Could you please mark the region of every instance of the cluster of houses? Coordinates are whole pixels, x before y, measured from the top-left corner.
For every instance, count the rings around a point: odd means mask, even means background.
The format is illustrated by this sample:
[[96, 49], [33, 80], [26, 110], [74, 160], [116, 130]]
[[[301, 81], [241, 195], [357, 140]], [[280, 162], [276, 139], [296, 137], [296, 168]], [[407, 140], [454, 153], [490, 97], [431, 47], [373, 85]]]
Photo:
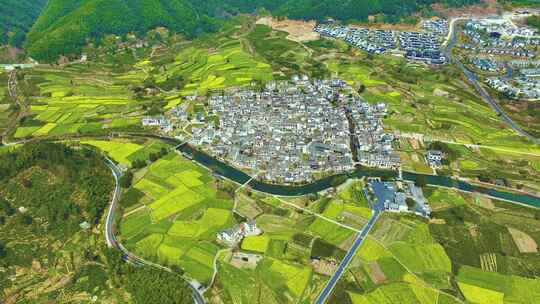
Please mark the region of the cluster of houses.
[[443, 154], [442, 151], [438, 150], [428, 150], [425, 156], [426, 160], [426, 162], [430, 167], [434, 169], [438, 169], [442, 167]]
[[441, 46], [448, 32], [448, 22], [444, 19], [437, 19], [423, 21], [423, 31], [402, 31], [364, 28], [360, 28], [338, 25], [333, 23], [319, 24], [314, 28], [314, 31], [324, 36], [345, 40], [349, 44], [354, 46], [369, 53], [380, 54], [391, 51], [395, 54], [402, 55], [409, 59], [423, 61], [430, 64], [442, 64], [446, 62], [446, 58], [442, 55]]
[[168, 119], [164, 116], [161, 116], [157, 117], [146, 117], [142, 118], [141, 122], [143, 127], [158, 127], [161, 131], [162, 132], [167, 133], [173, 131], [173, 126], [169, 119]]
[[354, 167], [352, 153], [350, 147], [349, 124], [344, 109], [335, 105], [336, 100], [345, 97], [341, 90], [352, 90], [345, 82], [338, 79], [322, 80], [310, 80], [305, 76], [294, 78], [290, 81], [270, 81], [261, 92], [248, 89], [239, 89], [210, 96], [208, 103], [208, 114], [217, 116], [219, 121], [216, 125], [209, 124], [198, 132], [194, 132], [191, 140], [192, 144], [205, 147], [211, 154], [238, 167], [252, 170], [258, 173], [258, 177], [267, 181], [292, 184], [313, 181], [318, 173], [339, 173], [350, 170]]
[[428, 218], [431, 216], [431, 210], [421, 188], [416, 186], [413, 182], [407, 181], [385, 182], [378, 180], [373, 180], [368, 183], [368, 193], [372, 193], [375, 199], [384, 206], [384, 210], [391, 212], [402, 212], [413, 213]]
[[497, 16], [490, 18], [472, 19], [467, 22], [465, 26], [465, 30], [470, 30], [477, 33], [483, 33], [488, 35], [489, 37], [507, 39], [516, 37], [531, 38], [537, 38], [537, 33], [536, 29], [529, 27], [521, 26], [517, 26], [507, 18]]
[[466, 50], [470, 50], [476, 53], [480, 53], [492, 55], [509, 56], [527, 58], [531, 58], [535, 56], [535, 50], [540, 44], [540, 39], [535, 30], [527, 27], [518, 27], [509, 20], [501, 18], [488, 18], [484, 19], [475, 19], [469, 20], [466, 24], [463, 32], [470, 42], [459, 46]]
[[491, 87], [511, 99], [534, 100], [540, 100], [540, 75], [533, 74], [533, 76], [525, 74], [522, 74], [511, 79], [507, 79], [500, 77], [493, 77], [487, 78], [486, 83]]
[[357, 154], [359, 163], [365, 166], [373, 167], [390, 168], [400, 167], [400, 157], [393, 149], [392, 144], [394, 140], [393, 134], [389, 133], [385, 133], [382, 120], [387, 113], [386, 104], [380, 103], [371, 105], [363, 101], [359, 98], [353, 97], [349, 102], [346, 108], [347, 113], [350, 113], [352, 119], [354, 134], [354, 140], [357, 147]]
[[314, 31], [324, 36], [345, 40], [349, 44], [354, 46], [369, 53], [376, 54], [384, 53], [388, 50], [397, 48], [397, 41], [395, 33], [390, 30], [359, 28], [355, 28], [331, 24], [318, 24], [314, 29]]
[[[478, 69], [490, 72], [502, 73], [506, 68], [506, 74], [485, 78], [485, 83], [493, 89], [512, 99], [539, 100], [540, 96], [540, 61], [531, 59], [537, 56], [540, 39], [540, 35], [535, 29], [515, 24], [510, 18], [498, 16], [492, 18], [472, 19], [465, 24], [464, 33], [468, 41], [461, 47], [467, 51], [471, 63]], [[482, 58], [477, 54], [488, 54], [490, 58]], [[514, 59], [509, 60], [510, 56]]]
[[477, 69], [488, 72], [501, 72], [504, 70], [504, 66], [502, 63], [492, 59], [488, 58], [473, 58], [471, 61], [472, 65], [474, 65]]
[[245, 222], [237, 225], [231, 228], [221, 231], [217, 233], [217, 239], [219, 242], [231, 247], [233, 247], [240, 243], [245, 237], [260, 235], [262, 232], [257, 226], [254, 221], [248, 221], [250, 222]]

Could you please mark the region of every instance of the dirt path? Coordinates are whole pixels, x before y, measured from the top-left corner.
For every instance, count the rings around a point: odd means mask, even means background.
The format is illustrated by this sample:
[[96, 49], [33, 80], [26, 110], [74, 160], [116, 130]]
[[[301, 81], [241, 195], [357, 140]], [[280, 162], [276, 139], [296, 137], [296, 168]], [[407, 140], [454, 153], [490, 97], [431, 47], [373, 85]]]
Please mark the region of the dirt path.
[[8, 92], [11, 99], [18, 105], [19, 109], [16, 115], [13, 116], [9, 121], [5, 130], [1, 135], [2, 143], [5, 144], [5, 138], [14, 131], [18, 124], [21, 119], [29, 114], [29, 109], [27, 100], [23, 99], [23, 97], [20, 97], [17, 86], [18, 85], [17, 80], [17, 69], [10, 72], [8, 80]]

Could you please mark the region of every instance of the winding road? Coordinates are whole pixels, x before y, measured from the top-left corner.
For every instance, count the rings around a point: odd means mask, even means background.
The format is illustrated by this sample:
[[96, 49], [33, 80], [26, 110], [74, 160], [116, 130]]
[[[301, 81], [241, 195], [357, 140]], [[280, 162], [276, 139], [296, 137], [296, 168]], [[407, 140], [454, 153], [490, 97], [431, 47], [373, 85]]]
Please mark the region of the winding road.
[[540, 139], [533, 136], [520, 127], [504, 110], [497, 102], [486, 90], [480, 83], [477, 76], [472, 72], [466, 68], [464, 64], [452, 56], [452, 50], [457, 42], [457, 35], [456, 33], [458, 20], [468, 20], [468, 18], [456, 18], [451, 21], [448, 39], [446, 44], [445, 53], [446, 57], [461, 70], [468, 80], [471, 83], [482, 98], [497, 114], [507, 125], [517, 133], [538, 145], [540, 145]]
[[[106, 243], [109, 248], [114, 248], [120, 250], [123, 254], [126, 261], [135, 265], [152, 267], [166, 271], [173, 272], [170, 268], [154, 263], [148, 261], [139, 257], [128, 250], [118, 241], [115, 235], [114, 222], [115, 224], [115, 215], [121, 195], [121, 187], [119, 182], [122, 172], [112, 160], [106, 157], [106, 164], [111, 169], [115, 182], [115, 189], [113, 195], [107, 214], [105, 225], [105, 231], [104, 231]], [[206, 302], [202, 294], [193, 284], [183, 277], [186, 281], [192, 291], [194, 303], [199, 304], [205, 304]]]

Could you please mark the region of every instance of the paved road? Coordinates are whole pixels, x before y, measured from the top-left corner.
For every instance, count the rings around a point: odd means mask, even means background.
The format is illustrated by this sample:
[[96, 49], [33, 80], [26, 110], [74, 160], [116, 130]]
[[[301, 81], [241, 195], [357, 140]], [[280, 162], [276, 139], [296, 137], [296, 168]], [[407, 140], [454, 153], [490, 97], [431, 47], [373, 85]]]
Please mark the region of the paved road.
[[[110, 206], [108, 210], [105, 225], [105, 237], [108, 248], [115, 248], [119, 250], [124, 254], [124, 258], [129, 262], [136, 265], [154, 267], [165, 271], [172, 272], [171, 269], [158, 264], [147, 261], [135, 255], [125, 248], [121, 243], [117, 241], [114, 231], [115, 214], [121, 194], [121, 188], [119, 182], [119, 180], [122, 175], [121, 171], [111, 159], [106, 158], [107, 165], [111, 170], [115, 180], [115, 188]], [[203, 296], [200, 291], [189, 282], [188, 283], [189, 287], [192, 289], [194, 302], [197, 304], [204, 304], [206, 303]]]
[[445, 51], [446, 57], [460, 69], [464, 73], [468, 80], [475, 88], [482, 98], [497, 114], [505, 123], [517, 133], [522, 136], [525, 137], [534, 143], [540, 146], [540, 139], [533, 136], [521, 128], [510, 116], [505, 113], [503, 109], [480, 84], [476, 75], [465, 67], [458, 59], [452, 57], [452, 49], [457, 42], [457, 37], [456, 32], [457, 26], [457, 22], [451, 22], [450, 34], [450, 38]]
[[380, 215], [382, 211], [382, 207], [379, 203], [373, 207], [373, 215], [358, 234], [353, 244], [345, 256], [332, 276], [316, 300], [314, 304], [324, 304], [330, 295], [335, 286], [352, 260], [365, 238], [376, 222]]

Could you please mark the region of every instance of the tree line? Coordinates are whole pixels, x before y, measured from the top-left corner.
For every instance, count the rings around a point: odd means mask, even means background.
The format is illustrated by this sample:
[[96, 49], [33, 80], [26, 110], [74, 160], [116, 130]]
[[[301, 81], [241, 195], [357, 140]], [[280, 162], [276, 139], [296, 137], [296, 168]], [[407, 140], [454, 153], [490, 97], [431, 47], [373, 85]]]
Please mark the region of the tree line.
[[102, 38], [107, 34], [124, 35], [130, 32], [140, 33], [141, 38], [148, 30], [158, 27], [165, 27], [176, 33], [182, 34], [189, 38], [219, 29], [227, 16], [242, 13], [254, 13], [261, 10], [269, 10], [272, 14], [297, 19], [312, 19], [321, 21], [330, 18], [346, 21], [363, 21], [372, 15], [382, 15], [388, 19], [384, 21], [397, 21], [418, 11], [430, 11], [431, 4], [438, 3], [448, 6], [459, 6], [477, 3], [478, 0], [351, 0], [344, 1], [324, 0], [209, 0], [205, 1], [187, 0], [156, 0], [152, 1], [138, 0], [90, 0], [86, 1], [74, 0], [50, 0], [48, 4], [28, 34], [25, 46], [30, 56], [43, 61], [54, 61], [61, 55], [78, 55], [84, 46], [90, 42], [99, 45]]

